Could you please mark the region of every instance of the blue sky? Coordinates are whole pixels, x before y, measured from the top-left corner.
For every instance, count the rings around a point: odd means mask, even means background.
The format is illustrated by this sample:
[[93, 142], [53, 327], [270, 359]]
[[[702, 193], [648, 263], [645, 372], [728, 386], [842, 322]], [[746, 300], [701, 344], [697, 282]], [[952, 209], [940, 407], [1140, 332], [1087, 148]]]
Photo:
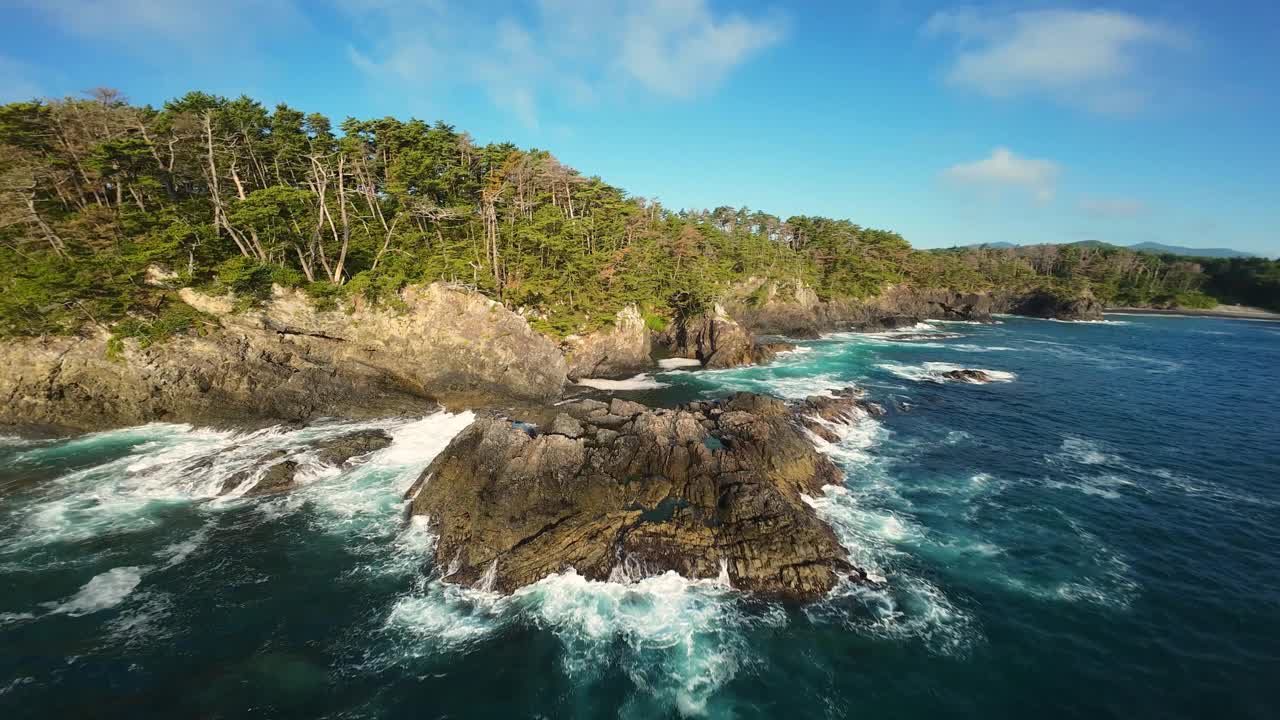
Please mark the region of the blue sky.
[[344, 117], [407, 116], [446, 120], [483, 142], [503, 140], [552, 150], [563, 162], [670, 207], [750, 206], [780, 215], [821, 214], [899, 231], [919, 247], [985, 242], [1069, 242], [1083, 239], [1229, 247], [1280, 256], [1280, 89], [1279, 2], [947, 3], [901, 1], [768, 3], [715, 0], [539, 0], [489, 3], [457, 0], [226, 0], [205, 4], [151, 0], [0, 0], [0, 101], [73, 94], [94, 86], [117, 87], [135, 101], [156, 104], [194, 88]]

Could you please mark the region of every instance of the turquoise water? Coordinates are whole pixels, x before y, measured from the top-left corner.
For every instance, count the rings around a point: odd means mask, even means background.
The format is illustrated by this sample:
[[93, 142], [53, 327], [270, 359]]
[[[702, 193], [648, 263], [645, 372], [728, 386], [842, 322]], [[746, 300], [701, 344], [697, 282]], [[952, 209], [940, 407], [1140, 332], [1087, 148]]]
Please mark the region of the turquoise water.
[[[469, 418], [464, 414], [240, 433], [156, 424], [58, 442], [5, 439], [0, 446], [0, 706], [1, 717], [738, 717], [1046, 717], [1274, 718], [1280, 671], [1280, 328], [1276, 323], [1112, 315], [1107, 323], [1079, 324], [1005, 318], [996, 326], [932, 322], [913, 331], [935, 337], [905, 342], [900, 335], [840, 336], [807, 343], [772, 366], [713, 372], [666, 372], [639, 379], [617, 395], [654, 403], [745, 389], [797, 398], [849, 383], [861, 384], [889, 413], [851, 428], [841, 443], [822, 447], [847, 469], [848, 481], [811, 502], [835, 527], [857, 563], [886, 578], [881, 589], [846, 587], [814, 606], [790, 607], [741, 598], [718, 584], [666, 575], [623, 586], [558, 575], [506, 599], [425, 580], [432, 538], [420, 525], [402, 526], [398, 495]], [[275, 448], [298, 454], [305, 486], [286, 497], [213, 499], [223, 479]], [[390, 430], [396, 442], [347, 472], [322, 466], [305, 452], [309, 440], [374, 425]], [[949, 367], [987, 368], [997, 381], [980, 386], [938, 380]]]

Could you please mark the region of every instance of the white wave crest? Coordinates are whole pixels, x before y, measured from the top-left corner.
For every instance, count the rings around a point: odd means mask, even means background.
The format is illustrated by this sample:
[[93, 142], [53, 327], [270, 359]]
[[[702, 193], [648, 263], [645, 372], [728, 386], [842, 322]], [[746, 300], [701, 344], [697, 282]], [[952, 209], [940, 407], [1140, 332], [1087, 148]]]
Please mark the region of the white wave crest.
[[[126, 444], [131, 447], [123, 457], [69, 473], [47, 484], [17, 512], [23, 531], [2, 553], [58, 542], [77, 542], [109, 533], [130, 533], [154, 528], [158, 516], [174, 506], [213, 501], [201, 507], [214, 512], [232, 505], [272, 463], [262, 460], [273, 453], [300, 463], [295, 480], [301, 487], [283, 498], [270, 501], [281, 511], [296, 509], [305, 498], [335, 516], [348, 517], [366, 512], [387, 513], [423, 467], [459, 432], [475, 418], [472, 414], [439, 412], [420, 419], [394, 418], [363, 422], [325, 422], [299, 429], [277, 426], [250, 432], [196, 428], [186, 425], [156, 424], [82, 437], [65, 444], [28, 452], [68, 453], [67, 446], [85, 451], [97, 444]], [[315, 442], [370, 428], [390, 431], [394, 442], [353, 468], [334, 468], [321, 464], [312, 446]], [[199, 534], [169, 552], [178, 562], [195, 549]], [[247, 477], [230, 495], [222, 495], [223, 484], [238, 473], [247, 473]], [[324, 493], [310, 491], [312, 485], [326, 485]], [[345, 482], [327, 484], [338, 477]]]
[[647, 373], [642, 373], [631, 378], [620, 380], [615, 380], [595, 378], [582, 378], [577, 381], [578, 385], [585, 386], [607, 391], [619, 391], [636, 390], [657, 389], [668, 387], [669, 383], [660, 382]]
[[84, 615], [113, 607], [122, 602], [140, 583], [146, 568], [136, 567], [122, 567], [113, 569], [95, 576], [72, 597], [61, 603], [50, 603], [52, 613], [59, 613], [74, 616]]
[[919, 365], [912, 365], [897, 363], [881, 363], [876, 366], [887, 371], [898, 377], [919, 382], [931, 382], [935, 383], [954, 382], [973, 384], [986, 384], [980, 381], [964, 380], [952, 380], [944, 376], [945, 373], [963, 370], [975, 370], [984, 374], [990, 378], [989, 382], [1011, 382], [1017, 378], [1016, 374], [1006, 371], [978, 368], [968, 368], [964, 366], [941, 362], [925, 362]]

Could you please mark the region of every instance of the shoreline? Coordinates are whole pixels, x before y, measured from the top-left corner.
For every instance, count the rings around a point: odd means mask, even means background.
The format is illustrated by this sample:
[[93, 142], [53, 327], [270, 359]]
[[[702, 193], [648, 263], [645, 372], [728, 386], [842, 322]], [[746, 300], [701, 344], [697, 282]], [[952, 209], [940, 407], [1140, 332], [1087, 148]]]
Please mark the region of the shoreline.
[[1245, 308], [1237, 306], [1222, 306], [1230, 309], [1174, 309], [1123, 307], [1108, 308], [1104, 311], [1104, 315], [1158, 315], [1174, 317], [1206, 317], [1234, 319], [1274, 321], [1280, 321], [1280, 314], [1255, 308]]

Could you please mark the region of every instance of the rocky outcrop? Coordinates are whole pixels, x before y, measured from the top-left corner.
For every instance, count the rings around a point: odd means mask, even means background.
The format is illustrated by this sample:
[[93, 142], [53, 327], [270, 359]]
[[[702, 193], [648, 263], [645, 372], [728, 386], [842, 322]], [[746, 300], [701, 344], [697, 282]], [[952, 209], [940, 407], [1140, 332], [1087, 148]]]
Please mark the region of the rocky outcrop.
[[710, 312], [686, 318], [678, 318], [658, 337], [659, 341], [671, 356], [700, 360], [704, 368], [713, 369], [734, 367], [769, 361], [777, 352], [758, 346], [753, 334], [727, 314], [723, 306], [716, 304]]
[[319, 447], [317, 458], [323, 463], [335, 466], [342, 466], [357, 457], [365, 455], [390, 446], [392, 442], [390, 434], [383, 430], [371, 430], [357, 431], [323, 443]]
[[940, 376], [941, 378], [973, 384], [985, 384], [991, 382], [992, 378], [987, 372], [977, 369], [959, 369], [942, 372]]
[[472, 406], [516, 400], [539, 401], [558, 397], [566, 377], [565, 360], [554, 342], [532, 330], [521, 317], [481, 295], [439, 284], [404, 289], [396, 309], [360, 307], [351, 312], [318, 310], [298, 292], [279, 290], [262, 309], [235, 315], [229, 301], [184, 290], [183, 298], [216, 318], [200, 331], [144, 348], [127, 339], [117, 357], [109, 357], [106, 334], [7, 341], [0, 351], [0, 422], [59, 425], [74, 429], [96, 429], [164, 420], [225, 424], [304, 420], [324, 416], [369, 416], [421, 411], [435, 402]]
[[[384, 430], [363, 430], [315, 443], [312, 449], [316, 450], [316, 458], [322, 463], [334, 466], [344, 466], [356, 458], [386, 447], [392, 443], [392, 437]], [[278, 494], [294, 489], [299, 462], [288, 458], [289, 453], [284, 450], [275, 450], [259, 458], [255, 467], [268, 466], [264, 473], [243, 493], [243, 497], [255, 497]], [[219, 494], [225, 495], [235, 490], [254, 475], [256, 468], [250, 468], [229, 475], [222, 483]], [[217, 455], [202, 457], [193, 464], [192, 469], [207, 467], [217, 462]]]
[[630, 376], [653, 366], [651, 334], [637, 308], [633, 304], [618, 312], [611, 328], [582, 336], [569, 336], [563, 345], [568, 365], [568, 379], [575, 380], [586, 377], [602, 378]]
[[564, 406], [560, 415], [536, 428], [498, 416], [482, 417], [453, 439], [409, 491], [411, 513], [427, 516], [436, 535], [435, 566], [447, 581], [506, 593], [571, 567], [589, 579], [631, 579], [672, 570], [690, 578], [726, 578], [734, 588], [794, 599], [811, 599], [829, 591], [842, 575], [865, 577], [846, 562], [846, 551], [803, 499], [842, 479], [840, 471], [813, 446], [805, 429], [831, 434], [831, 423], [846, 422], [870, 408], [855, 393], [812, 399], [791, 407], [776, 399], [743, 393], [722, 401], [692, 404], [676, 410], [659, 410], [617, 399], [608, 404], [588, 399]]
[[1007, 301], [1001, 296], [984, 293], [962, 293], [941, 289], [923, 289], [900, 285], [887, 287], [879, 296], [863, 301], [821, 301], [813, 290], [802, 283], [791, 284], [783, 288], [776, 283], [756, 281], [737, 288], [726, 303], [729, 314], [752, 332], [764, 335], [779, 335], [795, 338], [816, 338], [827, 332], [852, 329], [874, 331], [912, 325], [924, 319], [943, 319], [988, 322], [993, 313], [1007, 310]]
[[1102, 307], [1089, 292], [1067, 298], [1045, 289], [1026, 292], [960, 292], [944, 289], [894, 285], [888, 286], [877, 296], [861, 301], [848, 300], [823, 302], [803, 283], [789, 284], [785, 288], [776, 283], [753, 280], [730, 291], [726, 304], [729, 314], [751, 332], [764, 335], [780, 335], [797, 338], [817, 338], [823, 333], [842, 330], [879, 331], [904, 327], [929, 319], [990, 322], [994, 314], [1005, 313], [1070, 320], [1100, 319]]
[[1088, 291], [1074, 295], [1065, 295], [1046, 290], [1038, 291], [1018, 300], [1013, 306], [1012, 311], [1016, 314], [1032, 317], [1049, 318], [1063, 320], [1103, 320], [1103, 305]]

